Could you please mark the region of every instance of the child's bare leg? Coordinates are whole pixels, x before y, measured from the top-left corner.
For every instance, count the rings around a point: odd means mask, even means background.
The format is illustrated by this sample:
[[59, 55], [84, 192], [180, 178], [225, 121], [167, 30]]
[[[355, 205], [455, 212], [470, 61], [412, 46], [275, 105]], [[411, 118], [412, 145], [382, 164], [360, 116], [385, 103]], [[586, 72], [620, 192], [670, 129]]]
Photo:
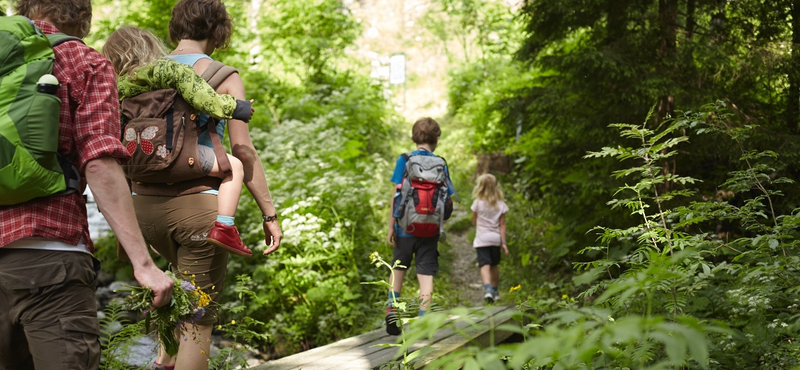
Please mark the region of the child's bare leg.
[[225, 216], [234, 217], [237, 208], [243, 184], [243, 164], [239, 159], [229, 154], [227, 154], [232, 170], [230, 174], [226, 174], [220, 171], [218, 161], [214, 160], [214, 165], [209, 175], [215, 177], [219, 177], [223, 179], [218, 192], [218, 215]]
[[424, 275], [418, 273], [417, 276], [420, 288], [419, 289], [419, 295], [420, 303], [419, 308], [421, 316], [427, 311], [431, 303], [433, 287], [433, 275]]
[[213, 227], [208, 234], [207, 240], [213, 244], [235, 254], [248, 257], [252, 256], [252, 252], [242, 241], [238, 232], [234, 224], [234, 217], [240, 196], [241, 190], [243, 183], [243, 166], [240, 160], [228, 154], [227, 155], [231, 165], [231, 173], [226, 175], [219, 170], [219, 163], [215, 160], [214, 165], [209, 175], [216, 177], [221, 177], [223, 180], [218, 191], [218, 212], [217, 219]]

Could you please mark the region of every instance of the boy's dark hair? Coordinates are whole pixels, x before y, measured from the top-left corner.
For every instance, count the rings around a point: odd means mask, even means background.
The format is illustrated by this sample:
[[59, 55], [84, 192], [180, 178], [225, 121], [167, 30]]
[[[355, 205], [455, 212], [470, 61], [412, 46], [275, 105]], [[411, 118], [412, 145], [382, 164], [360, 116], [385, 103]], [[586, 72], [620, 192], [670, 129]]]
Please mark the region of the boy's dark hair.
[[441, 130], [439, 124], [433, 119], [429, 117], [424, 117], [415, 122], [412, 129], [412, 141], [416, 144], [436, 144], [441, 134]]
[[232, 22], [224, 4], [219, 0], [181, 0], [173, 7], [172, 16], [168, 26], [169, 34], [171, 41], [176, 44], [182, 39], [197, 40], [208, 40], [217, 49], [222, 49], [227, 47], [232, 34]]
[[89, 34], [92, 16], [92, 7], [91, 0], [18, 0], [16, 4], [17, 13], [30, 19], [36, 19], [40, 20], [46, 18], [54, 23], [52, 24], [62, 32], [81, 38], [85, 37]]

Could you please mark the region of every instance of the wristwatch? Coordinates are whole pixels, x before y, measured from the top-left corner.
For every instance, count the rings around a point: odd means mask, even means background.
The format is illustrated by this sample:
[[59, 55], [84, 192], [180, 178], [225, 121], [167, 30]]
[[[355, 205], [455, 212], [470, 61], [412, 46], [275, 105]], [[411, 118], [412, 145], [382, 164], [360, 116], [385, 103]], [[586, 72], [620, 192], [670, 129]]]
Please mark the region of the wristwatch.
[[277, 214], [273, 215], [274, 216], [269, 216], [262, 214], [262, 219], [263, 217], [264, 222], [269, 222], [277, 220]]

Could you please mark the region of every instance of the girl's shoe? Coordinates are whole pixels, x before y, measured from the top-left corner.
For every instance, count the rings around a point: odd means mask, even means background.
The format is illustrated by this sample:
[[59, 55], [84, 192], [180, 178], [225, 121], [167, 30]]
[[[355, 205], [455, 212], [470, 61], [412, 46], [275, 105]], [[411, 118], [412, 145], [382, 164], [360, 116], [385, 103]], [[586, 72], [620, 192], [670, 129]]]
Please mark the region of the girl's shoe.
[[485, 299], [486, 304], [493, 304], [496, 300], [494, 294], [491, 292], [486, 292], [484, 296], [484, 301]]
[[207, 240], [213, 244], [234, 254], [242, 256], [249, 257], [253, 254], [251, 250], [245, 246], [240, 237], [236, 227], [223, 224], [219, 222], [215, 222], [215, 224], [207, 236]]

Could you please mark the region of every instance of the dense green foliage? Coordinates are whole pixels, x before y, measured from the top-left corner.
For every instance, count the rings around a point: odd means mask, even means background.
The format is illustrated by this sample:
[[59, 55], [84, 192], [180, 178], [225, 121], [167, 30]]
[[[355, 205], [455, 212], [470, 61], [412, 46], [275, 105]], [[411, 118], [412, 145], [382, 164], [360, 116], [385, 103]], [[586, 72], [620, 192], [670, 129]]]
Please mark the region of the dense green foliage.
[[[521, 306], [546, 316], [532, 318], [543, 327], [526, 333], [525, 353], [491, 348], [458, 355], [470, 360], [447, 368], [478, 363], [487, 369], [494, 354], [510, 356], [509, 369], [530, 360], [533, 368], [752, 368], [787, 369], [797, 366], [798, 354], [792, 333], [796, 328], [795, 233], [798, 192], [793, 182], [800, 166], [797, 156], [800, 52], [800, 4], [794, 1], [746, 1], [662, 0], [590, 1], [528, 0], [514, 20], [503, 20], [507, 29], [525, 28], [506, 40], [519, 48], [490, 54], [487, 61], [464, 58], [454, 62], [449, 87], [451, 121], [472, 127], [471, 147], [479, 153], [503, 152], [514, 166], [511, 172], [502, 177], [509, 200], [509, 238], [513, 256], [501, 266], [504, 284], [522, 286]], [[648, 115], [644, 125], [614, 125], [624, 134], [618, 137], [607, 125], [617, 122], [639, 122]], [[652, 336], [662, 324], [669, 326], [670, 342]], [[437, 3], [473, 5], [468, 0]], [[462, 22], [467, 34], [474, 23]]]
[[[637, 1], [528, 1], [509, 28], [522, 24], [527, 32], [516, 35], [520, 48], [510, 53], [493, 53], [490, 62], [466, 63], [456, 68], [450, 86], [451, 115], [455, 121], [468, 122], [474, 127], [473, 148], [479, 152], [502, 151], [513, 158], [517, 168], [511, 184], [526, 199], [534, 200], [548, 220], [543, 236], [548, 244], [547, 260], [564, 256], [574, 261], [576, 252], [593, 238], [584, 232], [597, 224], [629, 226], [619, 213], [602, 205], [620, 183], [605, 176], [620, 165], [611, 160], [581, 161], [583, 154], [600, 146], [619, 144], [619, 139], [607, 132], [606, 125], [615, 122], [636, 122], [656, 103], [655, 124], [677, 110], [690, 110], [719, 99], [727, 102], [733, 113], [760, 128], [751, 135], [754, 147], [775, 150], [786, 162], [778, 171], [791, 178], [797, 173], [797, 118], [789, 114], [798, 100], [789, 96], [797, 84], [791, 85], [792, 57], [792, 23], [787, 22], [792, 2], [724, 2], [693, 0]], [[701, 194], [709, 196], [737, 159], [731, 145], [702, 137], [693, 139], [692, 148], [669, 160], [667, 171], [678, 170], [690, 176], [713, 174], [714, 180], [696, 185]], [[779, 212], [788, 212], [798, 203], [793, 193], [776, 203]], [[532, 245], [530, 238], [521, 245]]]

